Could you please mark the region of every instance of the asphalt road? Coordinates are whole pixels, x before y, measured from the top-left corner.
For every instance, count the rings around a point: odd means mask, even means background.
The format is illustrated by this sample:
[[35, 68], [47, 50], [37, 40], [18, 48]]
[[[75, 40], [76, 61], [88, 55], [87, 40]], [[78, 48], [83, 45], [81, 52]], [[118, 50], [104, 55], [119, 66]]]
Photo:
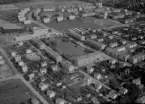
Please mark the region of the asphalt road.
[[99, 83], [104, 87], [109, 90], [111, 89], [111, 88], [98, 80], [97, 80], [91, 76], [84, 72], [80, 70], [79, 72], [83, 74], [87, 77], [91, 78], [97, 83]]

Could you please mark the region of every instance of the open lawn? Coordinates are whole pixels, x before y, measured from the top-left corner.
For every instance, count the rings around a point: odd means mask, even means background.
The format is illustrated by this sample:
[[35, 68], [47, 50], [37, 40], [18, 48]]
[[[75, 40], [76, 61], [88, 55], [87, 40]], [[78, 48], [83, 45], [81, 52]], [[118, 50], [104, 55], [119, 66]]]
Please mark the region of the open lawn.
[[17, 18], [18, 12], [20, 11], [16, 10], [11, 10], [7, 11], [0, 11], [0, 18], [6, 21], [13, 22], [15, 22]]
[[0, 27], [3, 27], [5, 29], [20, 29], [21, 27], [15, 24], [2, 20], [0, 20]]
[[2, 56], [5, 63], [5, 64], [0, 66], [0, 79], [3, 79], [4, 78], [13, 76], [15, 74], [11, 68], [8, 62], [2, 54], [1, 52], [0, 55], [1, 56]]
[[54, 28], [58, 30], [63, 31], [63, 32], [66, 31], [71, 28], [90, 28], [99, 29], [105, 27], [120, 26], [123, 24], [114, 21], [112, 20], [97, 19], [96, 19], [93, 17], [86, 17], [88, 18], [79, 19], [70, 21], [68, 20], [60, 22], [57, 22], [45, 24], [49, 27]]
[[70, 56], [71, 57], [75, 57], [85, 54], [87, 53], [85, 53], [83, 48], [79, 46], [77, 46], [74, 44], [70, 42], [59, 42], [56, 46], [56, 48], [60, 50], [65, 53], [65, 54]]
[[98, 28], [98, 29], [102, 27], [98, 24], [86, 23], [85, 23], [80, 20], [75, 20], [71, 21], [64, 21], [57, 23], [51, 23], [45, 24], [48, 26], [52, 28], [54, 28], [61, 31], [66, 31], [71, 28]]
[[33, 98], [35, 97], [30, 91], [24, 84], [25, 83], [21, 82], [22, 81], [18, 79], [16, 80], [10, 80], [3, 82], [0, 83], [0, 104], [20, 104], [22, 102], [27, 102], [27, 100], [31, 99], [29, 98]]
[[0, 79], [3, 79], [4, 78], [13, 76], [14, 74], [12, 70], [8, 64], [4, 64], [6, 65], [0, 66]]
[[1, 18], [0, 23], [0, 27], [3, 27], [7, 29], [17, 29], [18, 27], [18, 29], [22, 27], [17, 25], [18, 23], [17, 19], [18, 11], [19, 10], [10, 10], [8, 11], [0, 11], [0, 20]]
[[20, 3], [18, 3], [14, 4], [20, 8], [24, 8], [28, 7], [39, 8], [37, 7], [41, 8], [44, 7], [48, 7], [62, 5], [70, 5], [78, 3], [85, 3], [80, 1], [74, 0], [76, 1], [71, 0], [73, 1], [69, 0], [56, 0], [58, 1], [54, 0], [56, 1], [48, 0], [47, 1], [46, 0], [39, 2], [40, 1], [36, 2], [32, 2]]

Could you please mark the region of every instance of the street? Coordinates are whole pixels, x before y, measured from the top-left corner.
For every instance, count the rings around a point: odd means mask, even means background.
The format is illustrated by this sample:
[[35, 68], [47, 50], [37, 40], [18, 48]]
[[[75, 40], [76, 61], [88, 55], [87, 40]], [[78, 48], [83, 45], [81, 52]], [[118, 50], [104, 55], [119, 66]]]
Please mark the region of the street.
[[97, 80], [91, 76], [81, 70], [78, 71], [83, 74], [87, 77], [92, 78], [96, 83], [100, 83], [104, 88], [105, 86], [105, 88], [110, 90], [111, 88], [104, 84], [98, 80]]

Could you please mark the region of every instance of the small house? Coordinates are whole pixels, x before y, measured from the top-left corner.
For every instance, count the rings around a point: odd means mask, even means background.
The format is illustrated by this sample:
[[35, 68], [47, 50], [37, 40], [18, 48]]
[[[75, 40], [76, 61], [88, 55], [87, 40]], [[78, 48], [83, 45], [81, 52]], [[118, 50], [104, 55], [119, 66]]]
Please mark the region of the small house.
[[66, 101], [64, 99], [58, 98], [56, 100], [56, 104], [66, 104]]
[[31, 49], [26, 49], [26, 53], [28, 54], [33, 52], [32, 51]]
[[47, 73], [47, 69], [45, 68], [41, 68], [40, 71], [41, 74], [46, 74]]
[[5, 63], [5, 62], [2, 58], [0, 61], [0, 65], [4, 65]]
[[15, 62], [20, 62], [21, 60], [21, 56], [17, 55], [13, 58], [15, 58]]
[[45, 61], [41, 63], [41, 67], [47, 67], [47, 62]]
[[30, 74], [29, 75], [29, 80], [32, 81], [34, 79], [35, 75], [36, 74], [32, 73]]
[[27, 65], [23, 65], [21, 68], [23, 73], [24, 73], [28, 72], [28, 68]]
[[21, 62], [18, 62], [19, 67], [20, 66], [24, 66], [24, 62], [23, 61], [19, 61]]
[[45, 91], [48, 87], [48, 84], [46, 84], [42, 82], [39, 84], [39, 87], [41, 91]]
[[16, 53], [18, 52], [12, 51], [10, 53], [12, 57], [14, 57], [18, 54]]
[[38, 99], [34, 98], [31, 100], [31, 104], [40, 104], [40, 101]]
[[55, 97], [56, 93], [55, 92], [51, 90], [47, 90], [47, 97], [48, 95], [50, 99], [51, 98]]
[[113, 91], [110, 91], [107, 96], [112, 99], [116, 99], [118, 95]]

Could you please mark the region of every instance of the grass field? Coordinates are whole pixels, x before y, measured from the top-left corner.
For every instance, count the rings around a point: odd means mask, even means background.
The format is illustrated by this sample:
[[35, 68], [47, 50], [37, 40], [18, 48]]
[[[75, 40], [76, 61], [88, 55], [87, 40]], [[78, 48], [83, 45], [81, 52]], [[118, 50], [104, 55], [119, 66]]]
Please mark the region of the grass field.
[[93, 28], [100, 28], [102, 27], [98, 24], [86, 23], [85, 23], [79, 20], [75, 20], [71, 21], [64, 21], [57, 23], [53, 23], [45, 24], [48, 26], [52, 28], [54, 28], [61, 31], [65, 31], [71, 28], [90, 28], [88, 27]]
[[82, 55], [87, 54], [84, 50], [84, 48], [77, 45], [77, 46], [74, 44], [70, 42], [61, 42], [63, 41], [59, 42], [56, 46], [56, 48], [60, 50], [65, 54], [69, 56], [70, 58], [77, 57]]
[[7, 11], [0, 11], [0, 20], [1, 18], [0, 23], [0, 28], [1, 26], [7, 29], [15, 29], [20, 28], [22, 27], [17, 25], [18, 23], [17, 19], [18, 11], [19, 10], [11, 10]]
[[49, 0], [45, 1], [47, 0], [42, 0], [41, 2], [37, 0], [36, 2], [35, 0], [31, 2], [21, 3], [16, 3], [15, 5], [19, 8], [24, 8], [29, 7], [38, 8], [39, 7], [40, 8], [45, 7], [49, 7], [61, 5], [72, 5], [78, 3], [80, 4], [85, 3], [85, 4], [87, 3], [76, 0]]
[[18, 13], [18, 10], [11, 10], [7, 11], [0, 11], [0, 18], [6, 21], [12, 22], [16, 21]]
[[0, 79], [3, 79], [4, 78], [13, 76], [14, 74], [12, 70], [8, 64], [4, 64], [6, 65], [0, 66]]
[[28, 99], [36, 97], [30, 92], [30, 91], [24, 84], [24, 83], [17, 79], [18, 80], [10, 80], [3, 82], [0, 83], [0, 104], [20, 104], [22, 102], [26, 102]]
[[2, 56], [3, 57], [3, 59], [5, 62], [5, 64], [0, 66], [0, 79], [3, 79], [4, 78], [13, 76], [15, 73], [13, 71], [5, 58], [6, 57], [4, 57], [3, 56], [0, 52], [0, 56]]
[[[119, 26], [122, 24], [120, 23], [118, 23], [114, 21], [110, 20], [96, 19], [93, 17], [87, 17], [89, 18], [85, 18], [81, 20], [76, 20], [70, 21], [68, 20], [57, 23], [57, 22], [45, 24], [49, 27], [54, 28], [58, 30], [63, 31], [63, 32], [66, 31], [71, 28], [90, 28], [99, 29], [103, 27], [106, 27]], [[92, 22], [95, 20], [95, 23]]]

